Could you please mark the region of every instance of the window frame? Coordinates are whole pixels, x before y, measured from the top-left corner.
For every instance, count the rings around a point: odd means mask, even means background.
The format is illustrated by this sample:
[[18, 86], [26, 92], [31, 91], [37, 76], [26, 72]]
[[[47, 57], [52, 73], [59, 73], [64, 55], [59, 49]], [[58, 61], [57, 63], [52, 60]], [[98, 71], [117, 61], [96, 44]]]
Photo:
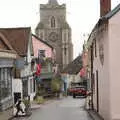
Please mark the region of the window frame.
[[56, 26], [56, 21], [54, 16], [52, 16], [51, 19], [51, 28], [55, 28]]

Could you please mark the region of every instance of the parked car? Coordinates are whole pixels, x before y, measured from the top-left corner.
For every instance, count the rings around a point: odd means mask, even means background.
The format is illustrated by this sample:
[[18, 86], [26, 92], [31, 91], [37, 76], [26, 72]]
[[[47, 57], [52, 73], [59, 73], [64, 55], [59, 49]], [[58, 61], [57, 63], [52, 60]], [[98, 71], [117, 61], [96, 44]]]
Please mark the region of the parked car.
[[67, 93], [68, 95], [72, 96], [73, 94], [74, 88], [72, 87], [73, 88], [68, 88]]
[[87, 95], [87, 91], [85, 87], [83, 86], [77, 86], [73, 88], [72, 87], [72, 92], [73, 98], [76, 98], [76, 96], [81, 96], [86, 97]]

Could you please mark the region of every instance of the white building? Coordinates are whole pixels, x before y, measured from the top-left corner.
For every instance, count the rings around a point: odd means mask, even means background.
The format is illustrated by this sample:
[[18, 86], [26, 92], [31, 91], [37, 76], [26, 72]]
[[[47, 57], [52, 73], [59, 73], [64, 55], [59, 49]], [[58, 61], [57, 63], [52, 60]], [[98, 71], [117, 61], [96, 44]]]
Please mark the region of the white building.
[[73, 83], [77, 83], [78, 81], [78, 83], [82, 82], [82, 80], [80, 76], [80, 71], [82, 68], [82, 56], [79, 56], [69, 64], [68, 65], [66, 68], [64, 68], [61, 75], [64, 82], [64, 84], [67, 88], [71, 87], [72, 82]]
[[31, 28], [2, 28], [0, 31], [8, 40], [11, 44], [11, 45], [16, 52], [18, 56], [15, 62], [14, 69], [14, 74], [13, 87], [13, 91], [14, 103], [19, 97], [21, 98], [25, 97], [29, 97], [31, 101], [35, 95], [36, 91], [36, 82], [33, 77], [35, 71], [31, 68], [33, 68], [32, 60], [33, 52], [31, 30]]
[[[120, 50], [120, 4], [111, 11], [105, 14], [101, 17], [96, 25], [93, 30], [88, 40], [90, 51], [91, 49], [91, 84], [92, 90], [93, 96], [92, 94], [93, 107], [96, 112], [105, 120], [120, 120], [120, 96], [118, 92], [119, 92], [120, 88], [120, 72], [119, 74], [120, 68], [120, 56], [118, 53]], [[107, 2], [110, 3], [110, 0], [107, 0]], [[108, 6], [106, 7], [111, 7], [107, 4]]]
[[0, 111], [2, 111], [12, 106], [13, 105], [12, 90], [12, 81], [13, 79], [12, 70], [14, 66], [14, 60], [16, 59], [17, 55], [13, 48], [12, 47], [10, 43], [4, 35], [0, 32]]

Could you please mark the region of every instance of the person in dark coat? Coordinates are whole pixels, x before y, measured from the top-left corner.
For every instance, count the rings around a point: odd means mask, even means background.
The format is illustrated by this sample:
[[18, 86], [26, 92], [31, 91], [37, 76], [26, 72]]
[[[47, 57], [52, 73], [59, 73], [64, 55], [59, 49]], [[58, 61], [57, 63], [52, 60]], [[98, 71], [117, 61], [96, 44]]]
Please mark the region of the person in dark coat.
[[16, 105], [17, 110], [16, 115], [17, 116], [19, 115], [17, 114], [21, 111], [23, 113], [24, 113], [23, 108], [22, 110], [21, 103], [23, 101], [19, 100], [18, 101]]

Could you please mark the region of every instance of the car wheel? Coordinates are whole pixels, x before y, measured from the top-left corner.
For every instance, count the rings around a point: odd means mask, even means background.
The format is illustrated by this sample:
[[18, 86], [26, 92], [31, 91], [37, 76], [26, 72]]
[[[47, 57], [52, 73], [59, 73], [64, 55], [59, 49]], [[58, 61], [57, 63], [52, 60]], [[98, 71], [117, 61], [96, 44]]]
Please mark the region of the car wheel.
[[77, 95], [73, 94], [73, 98], [76, 98], [76, 96]]

